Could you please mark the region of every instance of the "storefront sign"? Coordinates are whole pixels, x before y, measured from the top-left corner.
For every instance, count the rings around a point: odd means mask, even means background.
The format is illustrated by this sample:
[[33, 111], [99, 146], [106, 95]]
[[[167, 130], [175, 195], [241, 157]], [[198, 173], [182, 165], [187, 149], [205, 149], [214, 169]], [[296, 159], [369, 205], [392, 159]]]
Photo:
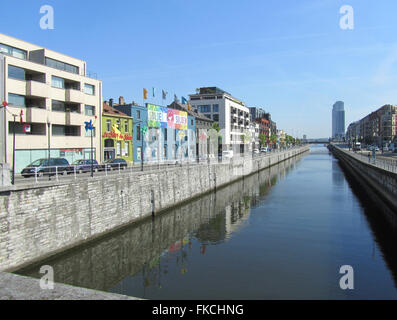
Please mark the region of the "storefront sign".
[[132, 136], [131, 136], [127, 134], [117, 133], [113, 131], [109, 132], [105, 132], [102, 136], [104, 138], [110, 138], [122, 140], [129, 141], [127, 140], [132, 140]]

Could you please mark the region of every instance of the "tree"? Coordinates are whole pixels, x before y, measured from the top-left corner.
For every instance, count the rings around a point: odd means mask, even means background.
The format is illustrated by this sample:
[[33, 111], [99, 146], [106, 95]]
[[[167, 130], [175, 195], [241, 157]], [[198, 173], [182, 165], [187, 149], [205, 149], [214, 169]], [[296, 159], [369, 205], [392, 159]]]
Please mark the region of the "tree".
[[261, 133], [259, 136], [259, 141], [261, 149], [262, 147], [262, 146], [266, 145], [267, 141], [267, 136], [265, 134]]

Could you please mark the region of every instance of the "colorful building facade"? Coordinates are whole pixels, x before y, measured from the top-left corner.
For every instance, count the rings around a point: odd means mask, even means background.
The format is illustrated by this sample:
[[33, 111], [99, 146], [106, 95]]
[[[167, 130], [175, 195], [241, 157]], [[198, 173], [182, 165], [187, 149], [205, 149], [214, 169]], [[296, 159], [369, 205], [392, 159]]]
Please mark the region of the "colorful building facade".
[[133, 118], [130, 116], [112, 107], [106, 103], [104, 103], [102, 117], [102, 143], [103, 157], [104, 161], [112, 159], [119, 158], [126, 160], [130, 164], [134, 164], [133, 145]]

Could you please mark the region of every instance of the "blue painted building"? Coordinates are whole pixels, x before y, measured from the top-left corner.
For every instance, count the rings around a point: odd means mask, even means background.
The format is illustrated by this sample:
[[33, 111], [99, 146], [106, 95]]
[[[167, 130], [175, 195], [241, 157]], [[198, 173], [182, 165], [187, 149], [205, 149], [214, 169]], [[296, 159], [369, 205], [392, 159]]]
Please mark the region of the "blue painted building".
[[[120, 97], [120, 104], [113, 105], [114, 108], [132, 117], [133, 117], [133, 135], [134, 157], [134, 163], [141, 163], [142, 153], [144, 156], [144, 163], [173, 162], [181, 160], [185, 161], [189, 160], [194, 161], [196, 158], [196, 120], [194, 116], [190, 115], [186, 112], [187, 123], [183, 127], [184, 129], [176, 129], [177, 125], [170, 121], [165, 115], [176, 114], [175, 118], [179, 117], [179, 113], [174, 109], [146, 104], [144, 107], [133, 104], [124, 104]], [[163, 110], [161, 112], [166, 114], [157, 121], [148, 121], [153, 119], [153, 115], [148, 116], [150, 111], [148, 106]], [[147, 127], [148, 129], [143, 141], [142, 140], [142, 134], [140, 128]], [[177, 109], [185, 113], [186, 110]]]
[[145, 142], [142, 147], [142, 141], [143, 143], [141, 128], [142, 128], [148, 125], [148, 115], [147, 108], [145, 107], [132, 104], [118, 104], [113, 106], [114, 108], [128, 115], [129, 116], [133, 117], [133, 157], [134, 163], [141, 163], [142, 155], [142, 148], [144, 153], [145, 149]]

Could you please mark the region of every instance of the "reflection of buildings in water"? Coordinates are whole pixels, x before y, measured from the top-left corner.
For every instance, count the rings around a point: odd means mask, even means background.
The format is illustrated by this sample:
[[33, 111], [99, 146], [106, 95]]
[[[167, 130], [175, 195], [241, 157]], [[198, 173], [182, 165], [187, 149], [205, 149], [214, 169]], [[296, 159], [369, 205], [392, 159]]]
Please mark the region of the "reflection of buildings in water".
[[90, 244], [70, 251], [65, 254], [40, 262], [34, 266], [30, 266], [18, 273], [38, 278], [42, 277], [37, 266], [47, 264], [53, 266], [56, 282], [105, 291], [122, 292], [128, 294], [137, 280], [141, 280], [144, 288], [157, 286], [161, 287], [161, 278], [177, 265], [182, 275], [188, 271], [188, 257], [192, 252], [191, 238], [196, 237], [199, 243], [199, 254], [206, 255], [207, 245], [223, 242], [244, 226], [250, 215], [250, 209], [265, 198], [272, 186], [277, 183], [278, 173], [302, 157], [298, 157], [286, 162], [279, 166], [275, 166], [257, 173], [210, 194], [204, 196], [164, 214], [158, 215], [155, 219], [142, 221], [109, 237], [105, 237]]
[[245, 223], [248, 219], [250, 215], [250, 197], [247, 196], [243, 197], [243, 201], [237, 203], [233, 203], [225, 208], [225, 221], [226, 237], [229, 238], [233, 233], [237, 231], [242, 227], [243, 227]]
[[332, 159], [332, 181], [335, 186], [341, 187], [345, 186], [345, 177], [343, 173], [340, 168], [339, 163], [338, 165], [338, 160], [334, 159]]

